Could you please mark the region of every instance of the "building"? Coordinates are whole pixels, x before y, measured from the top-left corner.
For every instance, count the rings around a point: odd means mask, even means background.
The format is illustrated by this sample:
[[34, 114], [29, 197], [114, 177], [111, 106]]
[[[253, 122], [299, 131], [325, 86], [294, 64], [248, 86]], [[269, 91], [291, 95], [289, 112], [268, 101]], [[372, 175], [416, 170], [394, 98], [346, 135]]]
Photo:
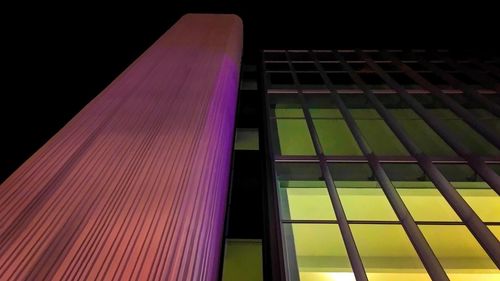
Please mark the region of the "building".
[[269, 50], [263, 52], [263, 85], [266, 101], [267, 133], [271, 163], [269, 201], [275, 237], [280, 243], [287, 280], [492, 280], [498, 278], [500, 220], [499, 177], [500, 132], [498, 94], [499, 68], [492, 63], [471, 58], [453, 59], [448, 51], [356, 50]]
[[186, 15], [53, 138], [1, 185], [0, 194], [0, 280], [271, 280], [275, 281], [420, 280], [497, 280], [500, 276], [500, 201], [498, 196], [500, 189], [500, 67], [498, 58], [482, 58], [440, 50], [263, 50], [259, 62], [243, 62], [239, 80], [242, 45], [242, 24], [236, 17], [225, 15]]

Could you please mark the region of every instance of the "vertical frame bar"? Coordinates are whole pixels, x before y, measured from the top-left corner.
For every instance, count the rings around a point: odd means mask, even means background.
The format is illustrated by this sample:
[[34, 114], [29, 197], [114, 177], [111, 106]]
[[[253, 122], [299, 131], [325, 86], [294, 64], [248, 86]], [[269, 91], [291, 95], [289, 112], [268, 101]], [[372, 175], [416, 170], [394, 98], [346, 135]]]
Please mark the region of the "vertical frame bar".
[[267, 187], [264, 191], [263, 196], [265, 200], [263, 205], [265, 206], [264, 215], [264, 229], [265, 233], [263, 243], [263, 248], [267, 249], [269, 253], [263, 255], [263, 264], [264, 276], [269, 276], [271, 280], [282, 281], [286, 281], [286, 272], [285, 267], [282, 231], [282, 227], [279, 214], [279, 201], [277, 197], [277, 188], [275, 179], [276, 175], [274, 167], [274, 162], [275, 156], [273, 152], [272, 142], [270, 141], [272, 132], [271, 131], [272, 125], [270, 115], [270, 106], [267, 91], [269, 83], [268, 77], [266, 77], [264, 52], [262, 52], [261, 62], [260, 66], [263, 74], [262, 75], [261, 82], [264, 86], [261, 92], [264, 109], [262, 113], [263, 130], [260, 138], [260, 146], [264, 151], [265, 160], [263, 164]]

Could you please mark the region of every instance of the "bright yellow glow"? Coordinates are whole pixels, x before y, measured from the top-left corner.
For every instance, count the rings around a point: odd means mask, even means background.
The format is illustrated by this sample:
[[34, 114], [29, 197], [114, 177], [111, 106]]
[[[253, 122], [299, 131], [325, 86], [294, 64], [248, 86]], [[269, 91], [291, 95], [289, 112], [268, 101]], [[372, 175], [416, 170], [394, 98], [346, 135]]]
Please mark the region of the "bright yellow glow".
[[300, 281], [356, 281], [356, 280], [353, 273], [349, 272], [300, 272]]
[[433, 188], [420, 188], [414, 187], [412, 188], [397, 188], [397, 191], [401, 197], [405, 205], [410, 212], [413, 218], [417, 221], [462, 221], [437, 189]]
[[500, 240], [500, 226], [496, 225], [489, 225], [488, 227], [493, 234], [495, 235], [498, 240]]
[[381, 189], [357, 189], [351, 188], [349, 189], [343, 188], [338, 190], [339, 195], [348, 220], [384, 220], [397, 221], [397, 217]]
[[474, 237], [464, 225], [420, 225], [419, 227], [445, 270], [452, 281], [479, 280], [500, 280], [500, 271], [481, 247]]
[[348, 220], [374, 220], [397, 221], [397, 217], [384, 193], [377, 182], [365, 181], [354, 181], [350, 182], [340, 181], [335, 181], [335, 183], [340, 199]]
[[369, 280], [392, 281], [405, 280], [431, 280], [426, 271], [404, 230], [400, 225], [351, 224], [350, 227], [367, 273]]
[[457, 190], [464, 199], [484, 222], [500, 222], [500, 197], [496, 192], [491, 189], [487, 183], [483, 182], [450, 182]]
[[282, 197], [286, 197], [288, 201], [289, 217], [286, 219], [301, 220], [335, 220], [335, 215], [328, 192], [326, 188], [289, 188], [287, 189], [281, 189], [282, 192], [287, 193]]
[[334, 272], [336, 273], [328, 272], [300, 272], [300, 281], [356, 281], [356, 280], [353, 273], [349, 272]]
[[[332, 279], [318, 279], [323, 278], [332, 277], [331, 273], [347, 273], [352, 272], [350, 264], [338, 225], [334, 224], [283, 224], [283, 228], [285, 232], [285, 240], [293, 237], [293, 241], [287, 240], [286, 252], [294, 251], [296, 256], [295, 260], [288, 260], [288, 263], [295, 262], [302, 281], [306, 280], [325, 280], [329, 281]], [[345, 276], [345, 274], [341, 274], [337, 276]]]

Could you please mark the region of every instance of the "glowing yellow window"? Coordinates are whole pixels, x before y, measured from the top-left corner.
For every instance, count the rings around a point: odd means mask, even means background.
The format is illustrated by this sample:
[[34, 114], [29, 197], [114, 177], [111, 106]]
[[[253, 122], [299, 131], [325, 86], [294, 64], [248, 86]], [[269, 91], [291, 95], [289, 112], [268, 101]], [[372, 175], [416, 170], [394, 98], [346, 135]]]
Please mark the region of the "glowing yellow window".
[[372, 181], [334, 181], [343, 207], [348, 220], [356, 220], [387, 221], [397, 221], [398, 219], [381, 187], [379, 186], [378, 182]]
[[282, 219], [300, 220], [334, 220], [335, 216], [331, 201], [325, 183], [322, 181], [280, 181], [280, 200]]
[[465, 281], [500, 280], [500, 272], [496, 266], [466, 227], [462, 225], [420, 225], [419, 227], [443, 267], [448, 275], [451, 281]]
[[359, 253], [362, 259], [369, 281], [412, 281], [431, 280], [403, 228], [399, 225], [354, 224], [350, 225]]
[[463, 164], [438, 164], [437, 167], [449, 181], [450, 183], [464, 199], [479, 217], [485, 222], [500, 222], [500, 196], [478, 175], [467, 165]]
[[401, 182], [392, 181], [392, 182], [400, 196], [415, 221], [461, 221], [461, 220], [442, 195], [434, 186], [431, 182], [419, 182], [415, 181]]
[[286, 254], [289, 273], [291, 280], [309, 281], [330, 281], [334, 280], [351, 281], [355, 280], [339, 228], [336, 224], [283, 224], [286, 247]]

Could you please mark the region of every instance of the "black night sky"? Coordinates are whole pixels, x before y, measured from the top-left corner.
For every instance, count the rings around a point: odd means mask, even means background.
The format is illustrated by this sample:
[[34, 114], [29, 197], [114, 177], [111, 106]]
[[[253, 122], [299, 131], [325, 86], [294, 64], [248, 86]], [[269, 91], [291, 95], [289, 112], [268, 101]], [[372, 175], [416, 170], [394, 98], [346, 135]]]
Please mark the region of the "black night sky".
[[4, 19], [2, 41], [4, 51], [2, 58], [4, 89], [1, 96], [1, 118], [0, 183], [54, 134], [90, 100], [94, 97], [176, 21], [179, 17], [188, 12], [205, 12], [236, 13], [242, 17], [245, 28], [245, 61], [255, 60], [259, 49], [268, 48], [446, 48], [454, 50], [472, 49], [479, 54], [498, 52], [498, 9], [489, 6], [473, 6], [455, 1], [445, 6], [417, 1], [399, 1], [393, 4], [384, 4], [380, 1], [321, 1], [319, 5], [313, 1], [290, 1], [281, 3], [249, 1], [201, 1], [203, 5], [190, 3], [152, 4], [143, 3], [127, 4], [123, 1], [114, 8], [91, 5], [76, 7], [49, 7], [44, 2], [43, 7], [23, 7], [3, 10], [12, 20]]

